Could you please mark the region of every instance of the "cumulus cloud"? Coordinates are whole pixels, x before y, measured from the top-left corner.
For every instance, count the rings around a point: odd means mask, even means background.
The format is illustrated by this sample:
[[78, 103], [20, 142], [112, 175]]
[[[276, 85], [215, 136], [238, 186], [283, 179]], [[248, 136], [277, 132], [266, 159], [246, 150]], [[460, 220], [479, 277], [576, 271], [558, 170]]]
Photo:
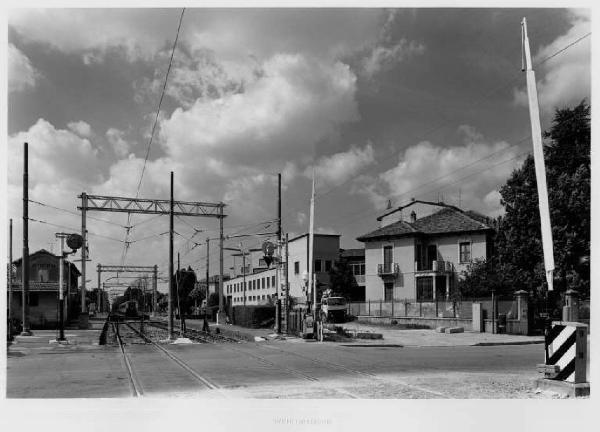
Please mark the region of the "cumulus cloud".
[[72, 131], [81, 137], [88, 138], [90, 137], [92, 133], [91, 126], [87, 123], [83, 121], [80, 121], [76, 122], [71, 122], [67, 124], [67, 127]]
[[[181, 106], [188, 110], [198, 99], [217, 99], [232, 93], [237, 93], [243, 90], [244, 83], [255, 78], [259, 71], [255, 70], [258, 66], [244, 62], [228, 63], [217, 60], [214, 52], [207, 49], [197, 49], [192, 51], [179, 51], [175, 57], [166, 90], [166, 95], [171, 97]], [[165, 77], [164, 64], [168, 63], [171, 52], [170, 49], [161, 52], [153, 62], [156, 66], [153, 79], [143, 78], [134, 83], [135, 96], [137, 103], [146, 103], [151, 97], [153, 102], [162, 90]]]
[[406, 149], [395, 167], [380, 174], [377, 178], [363, 177], [353, 192], [367, 194], [377, 207], [381, 208], [387, 198], [399, 203], [406, 201], [413, 197], [435, 201], [443, 196], [445, 202], [458, 205], [458, 192], [460, 188], [460, 203], [462, 208], [476, 210], [488, 215], [493, 216], [502, 212], [497, 190], [523, 159], [518, 153], [517, 149], [505, 141], [493, 142], [486, 141], [481, 134], [469, 126], [461, 126], [458, 130], [464, 134], [464, 145], [452, 147], [441, 147], [425, 141]]
[[109, 128], [106, 133], [107, 140], [111, 145], [116, 155], [121, 158], [127, 156], [130, 150], [130, 146], [128, 142], [124, 138], [124, 132], [115, 128]]
[[[188, 8], [185, 13], [178, 43], [194, 49], [212, 49], [223, 61], [256, 56], [261, 61], [280, 52], [306, 52], [321, 58], [334, 58], [377, 36], [381, 11], [375, 8], [302, 10], [294, 9], [236, 9], [234, 14], [228, 9], [206, 8]], [[140, 8], [128, 9], [64, 9], [16, 9], [10, 11], [8, 23], [10, 27], [18, 32], [25, 40], [46, 43], [63, 52], [81, 55], [86, 64], [102, 61], [110, 50], [118, 49], [130, 60], [149, 59], [173, 42], [181, 9]]]
[[41, 75], [32, 65], [28, 57], [24, 54], [16, 47], [13, 44], [9, 43], [8, 50], [8, 88], [9, 92], [14, 92], [21, 91], [35, 87], [36, 82]]
[[68, 130], [57, 129], [45, 119], [39, 119], [29, 130], [9, 136], [8, 143], [8, 158], [9, 182], [19, 181], [19, 174], [22, 169], [23, 143], [28, 141], [29, 155], [30, 182], [33, 187], [39, 183], [55, 184], [64, 181], [76, 182], [80, 185], [85, 185], [97, 181], [102, 177], [96, 164], [96, 159], [98, 152], [87, 138], [81, 137]]
[[[315, 172], [316, 180], [319, 185], [337, 186], [344, 183], [351, 178], [356, 175], [367, 166], [371, 165], [375, 162], [374, 151], [371, 143], [367, 143], [364, 148], [353, 147], [346, 152], [342, 152], [320, 158], [315, 165]], [[304, 173], [306, 177], [312, 178], [312, 167], [307, 167]]]
[[[536, 68], [537, 88], [540, 107], [545, 113], [552, 113], [555, 109], [577, 104], [586, 97], [589, 101], [591, 89], [591, 38], [587, 37]], [[539, 50], [533, 59], [534, 65], [554, 54], [585, 35], [591, 31], [590, 10], [575, 10], [570, 12], [571, 26], [567, 32]], [[527, 106], [528, 102], [526, 88], [514, 89], [514, 102], [518, 105]]]
[[[106, 52], [111, 49], [118, 48], [130, 59], [149, 58], [174, 37], [173, 28], [177, 22], [179, 14], [177, 10], [129, 9], [19, 9], [11, 10], [9, 17], [9, 26], [18, 32], [24, 40], [46, 43], [63, 52], [81, 54], [87, 64], [103, 60]], [[173, 21], [173, 26], [164, 25], [169, 19]]]
[[410, 40], [402, 39], [398, 42], [390, 46], [374, 46], [367, 56], [362, 60], [362, 70], [364, 75], [368, 78], [372, 78], [381, 71], [388, 69], [400, 62], [410, 55], [418, 55], [424, 53], [424, 45]]
[[421, 43], [403, 38], [394, 42], [393, 33], [395, 19], [398, 13], [398, 10], [393, 9], [388, 11], [385, 21], [381, 27], [377, 40], [371, 43], [367, 43], [362, 49], [364, 54], [360, 63], [361, 76], [371, 79], [380, 72], [390, 69], [407, 58], [414, 55], [421, 55], [425, 50], [425, 46]]
[[170, 118], [161, 123], [161, 136], [166, 153], [174, 159], [203, 162], [207, 157], [249, 165], [264, 165], [272, 161], [282, 160], [287, 161], [312, 152], [315, 143], [335, 136], [339, 125], [359, 119], [355, 99], [356, 78], [347, 65], [340, 63], [325, 63], [299, 55], [277, 55], [263, 64], [264, 75], [247, 84], [243, 92], [212, 100], [198, 99], [190, 109], [177, 108]]
[[[168, 192], [168, 172], [175, 171], [176, 199], [213, 202], [222, 200], [228, 204], [229, 223], [239, 220], [253, 220], [274, 216], [273, 198], [276, 193], [277, 172], [283, 173], [284, 186], [298, 175], [298, 165], [302, 159], [311, 154], [316, 144], [337, 139], [339, 126], [358, 119], [355, 97], [356, 77], [347, 66], [298, 55], [277, 55], [261, 65], [264, 74], [256, 77], [238, 92], [225, 94], [216, 98], [198, 98], [189, 108], [181, 107], [160, 121], [160, 132], [155, 142], [162, 147], [163, 155], [147, 162], [140, 196], [165, 196]], [[112, 165], [107, 182], [97, 185], [96, 189], [126, 196], [136, 190], [144, 160], [131, 154]], [[107, 131], [107, 138], [119, 156], [126, 156], [127, 144], [123, 132], [114, 129]], [[372, 159], [373, 149], [368, 146], [363, 149], [355, 149], [350, 155], [358, 160], [351, 161], [357, 166], [365, 159]]]

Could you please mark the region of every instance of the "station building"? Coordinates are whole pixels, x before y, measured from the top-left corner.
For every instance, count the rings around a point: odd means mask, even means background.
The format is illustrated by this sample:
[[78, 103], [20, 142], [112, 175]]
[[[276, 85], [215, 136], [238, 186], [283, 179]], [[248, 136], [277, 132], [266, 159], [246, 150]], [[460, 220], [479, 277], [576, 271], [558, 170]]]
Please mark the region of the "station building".
[[[29, 303], [30, 323], [31, 329], [42, 328], [54, 328], [58, 325], [59, 283], [59, 263], [60, 257], [53, 254], [42, 248], [29, 256]], [[77, 310], [76, 298], [78, 286], [78, 279], [81, 273], [73, 263], [64, 259], [63, 279], [64, 277], [63, 287], [65, 295], [65, 318], [70, 319], [69, 310]], [[12, 295], [12, 301], [10, 305], [11, 315], [14, 319], [21, 320], [22, 300], [22, 257], [12, 263], [13, 281], [9, 284]]]

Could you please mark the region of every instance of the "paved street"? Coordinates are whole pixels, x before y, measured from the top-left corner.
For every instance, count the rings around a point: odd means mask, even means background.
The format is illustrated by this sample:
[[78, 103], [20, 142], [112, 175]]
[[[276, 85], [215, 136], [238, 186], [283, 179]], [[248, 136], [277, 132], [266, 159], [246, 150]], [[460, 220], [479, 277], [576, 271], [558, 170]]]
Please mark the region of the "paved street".
[[[406, 347], [354, 344], [306, 342], [298, 339], [258, 342], [174, 345], [161, 345], [165, 351], [149, 344], [128, 344], [124, 348], [141, 396], [153, 397], [174, 396], [273, 398], [518, 398], [551, 397], [551, 395], [532, 392], [531, 381], [538, 376], [535, 368], [543, 356], [543, 344], [489, 346], [441, 346]], [[14, 398], [130, 397], [134, 395], [125, 359], [118, 346], [101, 346], [89, 343], [100, 333], [96, 330], [71, 332], [72, 345], [62, 347], [47, 342], [55, 336], [53, 332], [36, 332], [36, 337], [26, 342], [19, 341], [8, 348], [7, 397]]]

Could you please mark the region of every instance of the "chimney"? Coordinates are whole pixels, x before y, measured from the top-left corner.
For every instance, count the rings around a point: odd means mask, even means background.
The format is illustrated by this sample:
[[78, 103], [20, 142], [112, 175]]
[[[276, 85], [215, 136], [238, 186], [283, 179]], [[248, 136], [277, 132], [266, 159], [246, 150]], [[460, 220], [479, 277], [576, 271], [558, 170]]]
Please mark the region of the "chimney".
[[410, 219], [411, 223], [417, 222], [416, 221], [417, 217], [416, 216], [416, 212], [413, 210], [410, 214]]

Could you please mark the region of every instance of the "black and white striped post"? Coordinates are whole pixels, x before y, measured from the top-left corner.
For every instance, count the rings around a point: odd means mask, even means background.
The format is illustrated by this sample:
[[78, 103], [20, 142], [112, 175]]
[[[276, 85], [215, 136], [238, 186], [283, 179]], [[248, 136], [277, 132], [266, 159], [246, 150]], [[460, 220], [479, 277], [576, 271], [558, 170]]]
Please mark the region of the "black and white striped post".
[[587, 341], [588, 325], [576, 322], [554, 321], [545, 337], [545, 363], [538, 365], [538, 371], [544, 373], [545, 378], [536, 380], [537, 387], [549, 390], [564, 391], [573, 396], [589, 395], [589, 385], [586, 374], [587, 360]]

